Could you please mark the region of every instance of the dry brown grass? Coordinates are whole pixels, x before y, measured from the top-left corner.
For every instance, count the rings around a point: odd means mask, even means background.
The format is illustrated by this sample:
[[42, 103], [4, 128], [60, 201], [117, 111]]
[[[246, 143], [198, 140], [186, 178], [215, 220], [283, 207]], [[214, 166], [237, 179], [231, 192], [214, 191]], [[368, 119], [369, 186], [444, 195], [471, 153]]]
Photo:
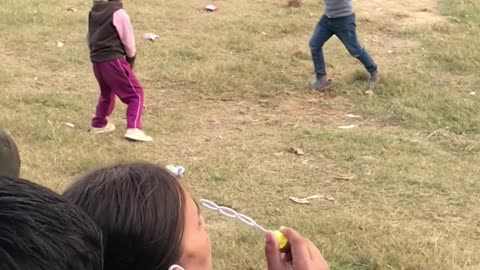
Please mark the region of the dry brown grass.
[[[346, 53], [342, 45], [334, 39], [326, 47], [328, 69], [339, 85], [327, 95], [309, 92], [307, 86], [312, 77], [308, 39], [323, 9], [318, 2], [308, 1], [300, 8], [286, 8], [282, 1], [221, 1], [219, 12], [201, 13], [203, 2], [138, 0], [124, 1], [138, 34], [156, 32], [162, 38], [156, 43], [139, 42], [138, 75], [146, 90], [145, 129], [156, 138], [154, 144], [133, 144], [121, 139], [124, 108], [120, 103], [111, 119], [120, 129], [113, 134], [95, 137], [87, 132], [98, 92], [88, 59], [84, 38], [89, 3], [76, 1], [3, 0], [5, 4], [0, 7], [0, 94], [0, 125], [9, 129], [19, 144], [23, 161], [23, 176], [62, 191], [76, 175], [100, 164], [123, 160], [149, 160], [159, 164], [178, 163], [188, 168], [184, 182], [194, 194], [230, 206], [256, 219], [269, 229], [285, 225], [295, 227], [314, 240], [330, 263], [332, 269], [446, 269], [480, 269], [480, 177], [480, 103], [478, 97], [468, 94], [479, 89], [479, 5], [476, 1], [444, 0], [441, 6], [450, 19], [440, 18], [433, 1], [425, 1], [357, 1], [358, 25], [362, 41], [380, 65], [384, 81], [372, 97], [365, 95], [365, 76], [359, 64]], [[213, 238], [216, 269], [265, 269], [262, 252], [263, 237], [249, 228], [207, 213], [207, 222]], [[325, 193], [336, 201], [320, 201], [307, 206], [292, 204], [288, 196], [306, 196]], [[356, 174], [351, 182], [334, 179], [337, 174]], [[287, 150], [293, 146], [305, 149], [305, 155], [297, 156]], [[353, 130], [339, 130], [339, 126], [357, 124]], [[437, 18], [422, 21], [416, 12]], [[360, 114], [362, 119], [346, 118], [347, 113]], [[75, 123], [75, 129], [65, 127], [64, 122]], [[66, 44], [62, 49], [55, 46], [58, 40]], [[77, 12], [66, 12], [67, 7], [78, 8]]]
[[300, 7], [304, 4], [303, 1], [304, 0], [288, 0], [287, 5], [289, 7]]

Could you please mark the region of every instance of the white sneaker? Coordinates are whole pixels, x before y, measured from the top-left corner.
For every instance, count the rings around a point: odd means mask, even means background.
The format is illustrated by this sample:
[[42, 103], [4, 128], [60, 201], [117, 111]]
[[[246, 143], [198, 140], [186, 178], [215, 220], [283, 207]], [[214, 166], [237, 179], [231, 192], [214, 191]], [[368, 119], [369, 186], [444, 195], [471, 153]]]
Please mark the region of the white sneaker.
[[115, 126], [113, 124], [109, 123], [108, 122], [106, 126], [101, 128], [91, 127], [90, 132], [94, 134], [100, 134], [107, 133], [111, 132], [115, 130]]
[[134, 128], [136, 129], [127, 129], [126, 134], [125, 132], [124, 138], [129, 140], [143, 142], [149, 142], [153, 141], [153, 138], [149, 136], [146, 135], [142, 130], [138, 129]]

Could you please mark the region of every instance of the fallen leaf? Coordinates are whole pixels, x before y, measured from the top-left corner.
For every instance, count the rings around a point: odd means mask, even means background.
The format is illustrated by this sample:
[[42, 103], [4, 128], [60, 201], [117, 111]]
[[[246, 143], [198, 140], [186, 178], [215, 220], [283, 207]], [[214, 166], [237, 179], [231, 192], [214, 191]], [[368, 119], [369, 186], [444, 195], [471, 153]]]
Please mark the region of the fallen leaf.
[[367, 94], [369, 96], [373, 96], [374, 94], [375, 93], [371, 90], [367, 90], [366, 92], [365, 90], [365, 94]]
[[329, 201], [335, 201], [335, 199], [334, 198], [330, 196], [326, 196], [325, 199]]
[[207, 11], [208, 11], [212, 12], [217, 10], [218, 8], [214, 5], [211, 4], [206, 6], [203, 8]]
[[242, 126], [240, 127], [236, 127], [235, 129], [241, 132], [245, 132], [246, 131], [246, 127]]
[[291, 147], [293, 148], [288, 149], [288, 151], [297, 155], [301, 156], [305, 154], [304, 150], [301, 148], [295, 148]]
[[367, 161], [376, 161], [377, 159], [375, 157], [371, 156], [363, 156], [362, 158]]
[[310, 204], [310, 201], [306, 200], [308, 199], [303, 198], [289, 197], [289, 199], [296, 203], [303, 204]]
[[212, 119], [208, 121], [210, 122], [214, 125], [218, 125], [222, 123], [218, 120], [216, 119]]
[[305, 199], [309, 200], [316, 199], [325, 198], [325, 195], [313, 195], [305, 198]]
[[313, 200], [322, 199], [329, 201], [333, 201], [336, 200], [332, 197], [327, 195], [314, 195], [307, 197], [303, 198], [293, 197], [289, 197], [290, 200], [296, 203], [303, 204], [310, 204]]
[[457, 23], [461, 23], [462, 21], [460, 19], [453, 17], [449, 16], [449, 20], [450, 19]]
[[343, 129], [351, 129], [356, 127], [356, 125], [348, 125], [346, 126], [341, 126], [338, 128]]
[[333, 178], [337, 180], [348, 181], [350, 181], [356, 178], [357, 176], [353, 174], [338, 174], [333, 177]]
[[440, 133], [441, 129], [438, 129], [434, 131], [428, 135], [425, 139], [426, 140], [427, 140], [438, 133], [439, 131]]
[[433, 11], [431, 9], [427, 8], [423, 8], [418, 11], [423, 12], [431, 13]]
[[159, 35], [152, 33], [146, 33], [142, 35], [142, 39], [148, 41], [152, 41], [152, 42], [158, 39], [159, 37]]
[[344, 115], [349, 118], [362, 118], [362, 116], [349, 113], [349, 114]]

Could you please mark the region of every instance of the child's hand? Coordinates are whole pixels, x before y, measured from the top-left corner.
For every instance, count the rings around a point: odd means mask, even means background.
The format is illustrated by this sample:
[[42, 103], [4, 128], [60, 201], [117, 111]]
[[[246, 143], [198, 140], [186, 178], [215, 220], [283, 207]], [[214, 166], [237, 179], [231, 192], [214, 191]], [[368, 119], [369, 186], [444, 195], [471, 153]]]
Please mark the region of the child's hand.
[[127, 55], [126, 60], [129, 64], [132, 70], [133, 69], [134, 69], [135, 62], [136, 56], [130, 57], [129, 58]]
[[329, 270], [329, 267], [319, 251], [311, 241], [305, 238], [293, 229], [288, 228], [284, 228], [280, 230], [288, 240], [289, 244], [289, 249], [283, 253], [279, 250], [276, 238], [271, 232], [267, 233], [266, 237], [267, 239], [265, 248], [268, 270]]

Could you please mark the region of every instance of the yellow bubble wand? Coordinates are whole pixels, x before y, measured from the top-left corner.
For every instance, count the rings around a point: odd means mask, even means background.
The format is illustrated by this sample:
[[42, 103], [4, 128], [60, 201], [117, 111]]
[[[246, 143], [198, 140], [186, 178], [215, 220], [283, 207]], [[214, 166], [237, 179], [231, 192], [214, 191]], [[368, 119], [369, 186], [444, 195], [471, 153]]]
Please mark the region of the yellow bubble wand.
[[[223, 206], [219, 206], [215, 203], [209, 200], [203, 199], [199, 200], [200, 204], [208, 209], [213, 211], [218, 212], [227, 217], [240, 221], [265, 233], [269, 232], [264, 228], [258, 224], [251, 218], [245, 215], [241, 214], [230, 208]], [[279, 250], [284, 250], [288, 245], [288, 241], [284, 234], [278, 230], [274, 230], [273, 233], [277, 239], [279, 246]]]

